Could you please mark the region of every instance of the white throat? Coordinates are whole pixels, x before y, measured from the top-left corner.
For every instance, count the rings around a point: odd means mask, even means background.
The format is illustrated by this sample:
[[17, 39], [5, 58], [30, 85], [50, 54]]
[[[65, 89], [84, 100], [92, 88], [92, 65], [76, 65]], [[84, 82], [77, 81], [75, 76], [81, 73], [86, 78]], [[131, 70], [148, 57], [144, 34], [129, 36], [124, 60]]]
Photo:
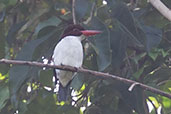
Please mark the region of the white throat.
[[67, 36], [64, 38], [62, 39], [74, 39], [72, 40], [79, 39], [77, 40], [81, 41], [85, 39], [85, 36], [83, 35], [79, 36]]

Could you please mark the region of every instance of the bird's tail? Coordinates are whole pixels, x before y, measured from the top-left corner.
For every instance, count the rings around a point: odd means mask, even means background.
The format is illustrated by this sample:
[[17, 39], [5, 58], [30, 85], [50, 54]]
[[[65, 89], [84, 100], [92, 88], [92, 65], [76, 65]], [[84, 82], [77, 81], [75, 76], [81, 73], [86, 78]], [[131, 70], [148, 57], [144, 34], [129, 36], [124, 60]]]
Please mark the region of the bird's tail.
[[[62, 87], [64, 86], [59, 82], [59, 86], [58, 95], [58, 100], [59, 102], [63, 101], [67, 101], [68, 98], [71, 94], [70, 86], [70, 82], [68, 83], [66, 87]], [[52, 71], [54, 71], [55, 83], [55, 85], [58, 84], [58, 79], [57, 74], [55, 69]]]
[[61, 83], [59, 83], [59, 87], [58, 96], [58, 100], [59, 102], [63, 101], [67, 101], [68, 98], [71, 94], [70, 86], [69, 85], [71, 84], [69, 84], [65, 87], [63, 87]]

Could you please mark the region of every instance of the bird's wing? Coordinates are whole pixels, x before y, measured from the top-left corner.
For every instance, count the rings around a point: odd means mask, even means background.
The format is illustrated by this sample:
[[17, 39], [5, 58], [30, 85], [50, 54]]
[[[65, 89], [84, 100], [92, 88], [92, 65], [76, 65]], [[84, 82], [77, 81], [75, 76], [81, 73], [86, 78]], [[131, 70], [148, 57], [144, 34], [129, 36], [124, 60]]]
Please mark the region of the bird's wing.
[[[61, 40], [57, 45], [54, 51], [53, 58], [52, 56], [53, 60], [53, 61], [55, 65], [67, 65], [77, 67], [81, 67], [83, 60], [83, 51], [81, 42], [75, 38], [71, 39], [70, 38], [66, 38], [66, 39]], [[73, 78], [74, 73], [72, 72], [61, 70], [56, 69], [56, 73], [57, 77], [59, 80], [59, 81], [63, 86], [63, 87], [67, 86], [67, 85]]]
[[75, 38], [71, 39], [68, 38], [61, 40], [57, 45], [54, 51], [53, 56], [53, 60], [55, 65], [62, 65], [60, 64], [66, 65], [78, 67], [81, 67], [83, 60], [83, 50], [81, 42], [79, 41]]

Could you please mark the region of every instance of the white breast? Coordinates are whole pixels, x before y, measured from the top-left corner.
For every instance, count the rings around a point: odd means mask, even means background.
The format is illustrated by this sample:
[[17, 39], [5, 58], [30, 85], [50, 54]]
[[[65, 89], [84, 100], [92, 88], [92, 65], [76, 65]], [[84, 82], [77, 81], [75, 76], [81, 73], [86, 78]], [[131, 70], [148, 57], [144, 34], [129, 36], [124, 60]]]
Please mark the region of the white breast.
[[[57, 65], [67, 65], [77, 67], [81, 67], [83, 62], [83, 48], [81, 42], [80, 37], [72, 36], [68, 36], [64, 38], [56, 45], [52, 58], [53, 58], [53, 61], [56, 66]], [[68, 73], [68, 71], [66, 72], [67, 71], [57, 70], [59, 69], [56, 70], [57, 76], [59, 79], [59, 80], [64, 87], [67, 85], [70, 80], [72, 80], [73, 76], [73, 73], [72, 72]]]

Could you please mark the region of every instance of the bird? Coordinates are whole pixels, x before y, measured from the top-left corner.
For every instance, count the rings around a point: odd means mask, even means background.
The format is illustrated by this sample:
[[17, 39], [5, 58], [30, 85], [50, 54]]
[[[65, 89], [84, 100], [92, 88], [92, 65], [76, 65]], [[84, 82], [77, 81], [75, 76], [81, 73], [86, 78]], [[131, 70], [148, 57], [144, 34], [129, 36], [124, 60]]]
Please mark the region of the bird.
[[[79, 68], [82, 67], [83, 61], [83, 46], [81, 42], [83, 40], [87, 37], [101, 33], [101, 31], [95, 30], [86, 30], [79, 24], [69, 24], [65, 29], [62, 35], [61, 36], [60, 41], [56, 44], [52, 57], [52, 61], [54, 64], [55, 65], [65, 65]], [[68, 95], [71, 94], [70, 86], [70, 82], [71, 82], [76, 73], [69, 71], [54, 69], [54, 75], [57, 80], [59, 80], [58, 100], [59, 102], [68, 100]], [[57, 82], [56, 83], [57, 85]]]

